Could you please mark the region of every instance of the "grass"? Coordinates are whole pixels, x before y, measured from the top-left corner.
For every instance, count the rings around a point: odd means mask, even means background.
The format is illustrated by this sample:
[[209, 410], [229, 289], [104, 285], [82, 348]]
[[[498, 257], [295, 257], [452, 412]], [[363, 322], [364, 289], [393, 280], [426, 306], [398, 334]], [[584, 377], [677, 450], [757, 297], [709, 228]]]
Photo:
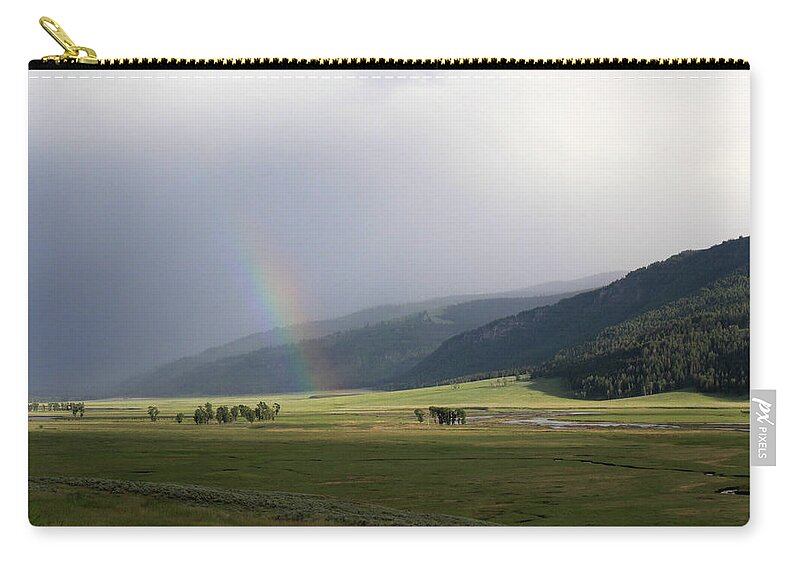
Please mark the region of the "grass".
[[223, 509], [189, 503], [178, 500], [160, 498], [156, 500], [148, 496], [100, 491], [68, 485], [33, 483], [29, 485], [29, 521], [36, 526], [160, 526], [171, 523], [189, 526], [208, 526], [213, 525], [236, 526], [254, 526], [293, 525], [291, 521], [277, 520], [267, 514], [231, 509]]
[[[302, 494], [316, 496], [320, 503], [300, 518], [281, 518], [293, 508], [269, 509], [217, 501], [212, 507], [177, 496], [153, 495], [119, 488], [116, 492], [55, 480], [31, 486], [31, 522], [42, 524], [373, 524], [333, 518], [321, 505], [358, 504], [374, 515], [388, 509], [427, 524], [449, 524], [436, 516], [456, 517], [506, 525], [742, 525], [748, 520], [749, 497], [718, 494], [720, 488], [749, 486], [748, 433], [704, 430], [700, 424], [747, 422], [747, 401], [685, 392], [600, 402], [569, 399], [554, 379], [494, 386], [491, 381], [389, 393], [369, 392], [322, 398], [309, 394], [145, 400], [111, 400], [87, 402], [87, 416], [81, 421], [29, 421], [29, 472], [32, 477], [90, 478], [153, 485], [201, 486], [210, 493]], [[195, 426], [189, 417], [181, 426], [169, 418], [179, 411], [189, 414], [206, 398], [215, 405], [278, 400], [283, 407], [276, 423]], [[572, 420], [677, 423], [682, 429], [670, 430], [580, 428], [564, 430], [503, 423], [503, 415], [560, 411], [593, 411], [593, 415], [572, 416]], [[469, 415], [496, 415], [494, 419], [473, 421], [464, 426], [439, 426], [416, 423], [411, 410], [432, 405], [467, 407]], [[149, 404], [159, 405], [164, 419], [152, 425], [144, 413]]]
[[[217, 489], [191, 485], [168, 484], [89, 478], [40, 477], [30, 478], [29, 483], [33, 497], [30, 517], [33, 524], [50, 526], [70, 520], [70, 515], [50, 509], [46, 503], [64, 492], [70, 499], [67, 506], [73, 518], [76, 510], [85, 511], [95, 525], [104, 525], [122, 515], [131, 524], [142, 524], [142, 519], [158, 524], [166, 517], [185, 516], [190, 525], [204, 525], [226, 523], [237, 526], [263, 524], [294, 524], [369, 526], [473, 526], [487, 524], [479, 521], [443, 515], [413, 513], [370, 505], [346, 502], [306, 494]], [[153, 501], [143, 500], [144, 496], [157, 499]]]
[[[405, 411], [418, 407], [438, 406], [461, 407], [485, 407], [504, 410], [518, 409], [535, 410], [624, 410], [638, 407], [644, 410], [663, 409], [727, 410], [733, 417], [740, 418], [740, 410], [748, 410], [746, 398], [682, 391], [639, 397], [601, 401], [573, 399], [558, 379], [538, 379], [533, 381], [517, 381], [502, 387], [495, 387], [495, 380], [485, 380], [461, 384], [457, 390], [448, 385], [392, 392], [372, 391], [311, 393], [289, 394], [260, 394], [228, 397], [210, 396], [147, 399], [139, 398], [96, 400], [86, 403], [88, 418], [119, 419], [146, 419], [146, 407], [154, 403], [159, 407], [162, 419], [174, 417], [179, 411], [187, 415], [188, 422], [196, 406], [210, 400], [215, 406], [245, 403], [252, 406], [260, 400], [270, 402], [277, 401], [293, 414], [311, 414]], [[29, 415], [72, 417], [69, 412], [37, 412]]]

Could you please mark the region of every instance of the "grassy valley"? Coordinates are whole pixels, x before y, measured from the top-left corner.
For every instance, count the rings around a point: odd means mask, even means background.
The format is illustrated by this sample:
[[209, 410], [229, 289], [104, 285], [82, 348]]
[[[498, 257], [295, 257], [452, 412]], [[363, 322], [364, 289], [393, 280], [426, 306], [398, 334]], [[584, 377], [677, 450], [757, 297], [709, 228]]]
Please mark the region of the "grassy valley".
[[[603, 402], [573, 399], [560, 379], [519, 380], [500, 378], [462, 384], [392, 392], [265, 394], [210, 399], [214, 406], [279, 400], [282, 413], [273, 422], [196, 425], [188, 419], [180, 425], [172, 419], [179, 410], [189, 414], [204, 398], [130, 399], [87, 402], [84, 419], [30, 419], [31, 520], [35, 524], [445, 524], [580, 525], [657, 524], [742, 524], [747, 521], [748, 497], [718, 492], [724, 488], [748, 489], [747, 432], [738, 430], [747, 423], [747, 400], [685, 391]], [[412, 410], [433, 405], [464, 407], [468, 422], [462, 426], [444, 426], [416, 420]], [[576, 422], [567, 428], [513, 421], [542, 416]], [[649, 422], [676, 425], [668, 429], [601, 425], [611, 421], [626, 424]], [[145, 409], [154, 403], [162, 410], [158, 422], [150, 422]]]

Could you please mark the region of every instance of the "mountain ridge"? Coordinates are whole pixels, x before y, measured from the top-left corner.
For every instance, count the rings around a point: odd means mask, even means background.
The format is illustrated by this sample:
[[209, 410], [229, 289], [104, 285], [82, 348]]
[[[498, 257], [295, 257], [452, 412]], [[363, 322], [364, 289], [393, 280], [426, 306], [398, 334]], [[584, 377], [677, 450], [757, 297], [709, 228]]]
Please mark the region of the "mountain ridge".
[[681, 298], [744, 266], [749, 266], [749, 237], [742, 237], [700, 250], [688, 250], [630, 272], [624, 277], [604, 287], [568, 298], [550, 306], [537, 308], [512, 316], [500, 319], [448, 339], [438, 349], [408, 372], [394, 379], [396, 385], [421, 386], [452, 378], [495, 370], [504, 370], [522, 366], [535, 366], [551, 358], [561, 349], [590, 340], [602, 330], [629, 318]]
[[[272, 329], [264, 332], [251, 334], [215, 347], [211, 347], [193, 355], [185, 356], [144, 371], [108, 388], [104, 395], [118, 395], [126, 391], [126, 386], [146, 383], [156, 375], [164, 381], [184, 376], [199, 367], [210, 365], [216, 361], [286, 344], [286, 339], [290, 338], [295, 342], [318, 339], [329, 335], [406, 317], [428, 311], [433, 312], [450, 307], [457, 307], [475, 301], [491, 303], [492, 299], [532, 298], [540, 296], [552, 296], [569, 293], [573, 294], [583, 290], [599, 287], [625, 274], [624, 270], [594, 274], [573, 280], [549, 281], [522, 289], [493, 293], [484, 293], [438, 297], [413, 303], [381, 305], [364, 309], [337, 318]], [[541, 294], [514, 295], [521, 291]], [[497, 317], [493, 314], [487, 321]]]
[[124, 388], [123, 396], [210, 395], [240, 393], [303, 391], [308, 389], [309, 376], [326, 389], [381, 387], [385, 380], [411, 367], [433, 351], [448, 337], [504, 315], [511, 314], [533, 307], [553, 303], [576, 292], [539, 297], [504, 297], [469, 301], [345, 331], [338, 331], [320, 338], [302, 340], [291, 344], [268, 347], [245, 353], [222, 358], [188, 368], [177, 367], [139, 378]]

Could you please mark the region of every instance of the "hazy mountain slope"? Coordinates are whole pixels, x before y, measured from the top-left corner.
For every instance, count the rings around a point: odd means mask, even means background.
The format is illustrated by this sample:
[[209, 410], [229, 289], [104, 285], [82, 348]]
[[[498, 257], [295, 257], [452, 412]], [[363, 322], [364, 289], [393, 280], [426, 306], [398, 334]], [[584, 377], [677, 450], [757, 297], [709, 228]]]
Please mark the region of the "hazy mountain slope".
[[287, 345], [266, 348], [209, 362], [175, 373], [175, 368], [165, 368], [169, 373], [165, 375], [152, 374], [126, 386], [122, 394], [130, 396], [216, 394], [292, 391], [310, 389], [309, 378], [313, 378], [314, 386], [328, 389], [379, 386], [388, 379], [411, 368], [432, 352], [447, 338], [502, 316], [556, 302], [573, 293], [542, 297], [489, 299], [466, 302], [397, 319]]
[[410, 386], [425, 385], [444, 379], [488, 371], [541, 364], [562, 349], [592, 339], [603, 329], [692, 293], [737, 270], [749, 267], [749, 237], [728, 241], [705, 250], [687, 251], [629, 273], [626, 277], [600, 289], [574, 296], [551, 306], [538, 308], [492, 322], [449, 339], [432, 354], [407, 373], [398, 375], [396, 382]]
[[516, 294], [509, 292], [493, 294], [482, 294], [447, 296], [414, 303], [386, 305], [365, 309], [342, 317], [277, 328], [243, 337], [222, 345], [210, 348], [198, 354], [178, 359], [137, 375], [122, 383], [112, 383], [90, 390], [90, 394], [105, 396], [128, 392], [139, 386], [175, 383], [179, 377], [188, 375], [194, 370], [218, 360], [250, 353], [265, 348], [274, 347], [304, 340], [321, 338], [334, 333], [346, 331], [401, 318], [427, 311], [433, 314], [447, 307], [461, 307], [473, 300], [487, 300], [486, 304], [467, 307], [467, 311], [489, 311], [479, 319], [465, 320], [466, 328], [458, 328], [453, 334], [536, 305], [521, 307], [512, 301], [507, 312], [492, 312], [490, 299], [501, 298], [527, 298], [572, 293], [608, 284], [623, 273], [611, 272], [586, 277], [570, 281], [559, 281], [544, 283], [527, 288]]
[[135, 376], [127, 381], [124, 386], [117, 387], [117, 391], [126, 392], [131, 390], [130, 386], [156, 385], [162, 383], [169, 383], [189, 374], [194, 370], [221, 359], [239, 356], [266, 348], [270, 348], [305, 340], [320, 338], [332, 334], [404, 317], [425, 311], [439, 309], [448, 304], [472, 300], [479, 295], [467, 295], [441, 298], [415, 303], [382, 306], [370, 308], [337, 318], [275, 328], [264, 332], [252, 334], [222, 345], [210, 348], [196, 355], [181, 358]]
[[608, 398], [650, 394], [690, 387], [699, 391], [741, 393], [749, 391], [749, 277], [747, 268], [735, 272], [694, 293], [605, 329], [593, 340], [558, 352], [555, 357], [533, 372], [537, 375], [565, 377], [571, 390], [579, 397]]
[[607, 285], [627, 275], [627, 271], [613, 271], [589, 276], [573, 280], [565, 281], [554, 281], [543, 283], [529, 287], [513, 290], [503, 295], [520, 297], [527, 296], [537, 296], [559, 294], [567, 291], [588, 290], [596, 289]]
[[588, 276], [573, 280], [547, 282], [516, 290], [494, 293], [456, 295], [440, 297], [418, 302], [382, 305], [361, 310], [341, 317], [276, 328], [263, 332], [253, 334], [216, 347], [210, 348], [197, 355], [200, 361], [209, 362], [220, 358], [242, 354], [263, 348], [275, 346], [307, 339], [319, 338], [336, 332], [354, 329], [427, 311], [431, 311], [476, 300], [499, 298], [525, 298], [556, 295], [593, 289], [604, 286], [625, 275], [621, 270]]

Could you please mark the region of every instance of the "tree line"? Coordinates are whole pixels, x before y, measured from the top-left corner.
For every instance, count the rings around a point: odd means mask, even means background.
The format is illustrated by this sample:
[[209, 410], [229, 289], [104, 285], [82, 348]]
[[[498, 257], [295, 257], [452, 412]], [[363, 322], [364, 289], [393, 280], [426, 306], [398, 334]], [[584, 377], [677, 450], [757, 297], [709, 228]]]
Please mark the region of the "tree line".
[[381, 386], [382, 389], [391, 390], [397, 390], [417, 388], [432, 386], [449, 386], [457, 390], [461, 385], [477, 381], [492, 379], [510, 379], [501, 385], [493, 385], [493, 387], [503, 387], [511, 383], [530, 379], [530, 374], [534, 366], [516, 366], [507, 368], [497, 369], [471, 374], [459, 376], [453, 378], [432, 382], [424, 380], [417, 382], [389, 383]]
[[[280, 412], [282, 406], [276, 402], [269, 404], [261, 400], [254, 408], [243, 404], [231, 406], [219, 406], [215, 409], [210, 402], [198, 405], [193, 415], [195, 424], [208, 424], [215, 421], [219, 424], [236, 422], [240, 416], [250, 423], [257, 421], [274, 421]], [[160, 413], [158, 406], [150, 405], [147, 409], [147, 414], [152, 422], [156, 422]], [[183, 412], [178, 412], [174, 419], [179, 424], [183, 422], [186, 416]]]
[[[276, 402], [269, 404], [263, 401], [261, 401], [252, 408], [244, 404], [230, 406], [220, 406], [215, 409], [211, 403], [207, 402], [198, 406], [194, 413], [193, 419], [196, 424], [208, 424], [215, 420], [219, 424], [236, 422], [240, 416], [250, 423], [257, 421], [274, 421], [280, 413], [281, 408], [280, 404]], [[179, 419], [176, 415], [176, 421], [180, 424], [183, 420], [183, 414]]]
[[28, 402], [28, 412], [41, 412], [67, 411], [71, 412], [74, 417], [83, 417], [86, 410], [84, 402], [52, 402], [48, 403], [34, 402]]

